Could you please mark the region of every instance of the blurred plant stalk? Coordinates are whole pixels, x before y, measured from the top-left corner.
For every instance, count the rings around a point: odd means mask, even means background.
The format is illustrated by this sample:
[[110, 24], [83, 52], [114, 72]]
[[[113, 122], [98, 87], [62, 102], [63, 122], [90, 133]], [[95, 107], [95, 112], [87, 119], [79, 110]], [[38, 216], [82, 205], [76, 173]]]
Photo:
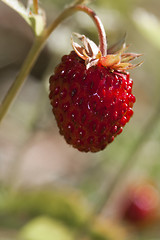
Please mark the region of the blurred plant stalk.
[[[16, 78], [3, 100], [0, 106], [0, 123], [6, 114], [13, 101], [17, 95], [25, 81], [36, 61], [48, 38], [55, 29], [60, 24], [67, 18], [75, 13], [75, 12], [80, 11], [84, 12], [90, 16], [92, 18], [96, 25], [99, 32], [99, 25], [102, 25], [99, 18], [97, 18], [97, 17], [93, 11], [83, 4], [86, 2], [83, 0], [79, 0], [75, 2], [74, 2], [63, 10], [61, 14], [52, 22], [50, 26], [46, 27], [45, 26], [45, 17], [40, 15], [41, 19], [37, 18], [38, 14], [39, 14], [38, 7], [38, 2], [39, 1], [35, 0], [33, 2], [33, 8], [34, 13], [29, 12], [29, 16], [30, 14], [32, 15], [27, 18], [26, 13], [24, 15], [23, 10], [24, 10], [20, 4], [20, 9], [19, 14], [25, 19], [28, 24], [32, 24], [31, 23], [33, 19], [39, 26], [33, 25], [35, 24], [32, 25], [32, 29], [35, 33], [35, 40], [32, 47], [21, 68]], [[4, 2], [14, 9], [16, 11], [18, 11], [14, 4], [15, 3], [9, 2], [9, 3], [4, 0]], [[43, 18], [43, 26], [44, 28], [45, 29], [41, 30], [42, 20]], [[100, 31], [98, 35], [101, 35]]]
[[33, 5], [34, 13], [37, 14], [38, 14], [38, 8], [39, 8], [38, 4], [38, 0], [33, 0]]

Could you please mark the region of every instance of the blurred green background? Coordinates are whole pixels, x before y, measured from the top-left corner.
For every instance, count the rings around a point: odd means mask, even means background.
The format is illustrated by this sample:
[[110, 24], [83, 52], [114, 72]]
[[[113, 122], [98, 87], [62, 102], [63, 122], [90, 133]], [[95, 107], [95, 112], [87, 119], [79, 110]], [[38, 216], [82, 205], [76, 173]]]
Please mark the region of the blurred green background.
[[[135, 239], [160, 240], [159, 219], [140, 229], [131, 224], [126, 224], [120, 216], [121, 202], [129, 186], [144, 181], [154, 183], [159, 195], [160, 187], [160, 108], [160, 96], [159, 92], [160, 86], [159, 60], [160, 48], [160, 19], [159, 15], [160, 1], [156, 0], [99, 0], [90, 2], [89, 7], [95, 10], [105, 26], [109, 46], [126, 35], [126, 42], [129, 47], [129, 52], [135, 52], [144, 54], [141, 58], [144, 62], [142, 66], [129, 72], [134, 83], [133, 92], [137, 98], [134, 107], [134, 115], [121, 134], [104, 151], [97, 153], [81, 153], [66, 144], [65, 140], [59, 134], [54, 117], [51, 111], [48, 96], [48, 80], [63, 55], [71, 51], [70, 37], [72, 32], [78, 32], [86, 35], [98, 44], [97, 31], [91, 19], [83, 13], [76, 13], [65, 21], [53, 32], [26, 82], [0, 127], [0, 239], [5, 240], [13, 239], [30, 240], [60, 240], [81, 239], [86, 240], [93, 239], [130, 240]], [[32, 31], [22, 18], [6, 5], [0, 1], [0, 101], [4, 97], [9, 87], [14, 80], [33, 42], [34, 38]], [[67, 4], [72, 2], [68, 0], [41, 0], [40, 5], [46, 12], [47, 24], [51, 23]], [[96, 215], [94, 224], [86, 230], [92, 215]]]

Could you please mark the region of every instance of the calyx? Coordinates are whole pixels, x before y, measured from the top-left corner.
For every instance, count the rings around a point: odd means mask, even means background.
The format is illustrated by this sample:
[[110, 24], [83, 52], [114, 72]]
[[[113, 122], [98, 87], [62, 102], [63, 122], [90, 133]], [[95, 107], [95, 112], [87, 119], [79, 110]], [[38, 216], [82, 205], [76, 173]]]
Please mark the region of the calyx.
[[74, 42], [73, 37], [71, 37], [71, 40], [72, 46], [77, 55], [85, 61], [86, 67], [87, 69], [91, 67], [92, 66], [99, 65], [103, 66], [112, 70], [122, 71], [122, 72], [129, 69], [132, 69], [142, 64], [142, 62], [135, 64], [130, 63], [130, 61], [142, 55], [143, 54], [129, 53], [124, 53], [127, 48], [125, 43], [122, 44], [121, 48], [117, 51], [111, 54], [107, 54], [106, 56], [102, 56], [102, 54], [99, 47], [91, 40], [84, 35], [79, 34], [77, 33], [73, 33], [74, 36], [78, 38], [81, 43], [81, 45], [77, 44], [79, 43]]

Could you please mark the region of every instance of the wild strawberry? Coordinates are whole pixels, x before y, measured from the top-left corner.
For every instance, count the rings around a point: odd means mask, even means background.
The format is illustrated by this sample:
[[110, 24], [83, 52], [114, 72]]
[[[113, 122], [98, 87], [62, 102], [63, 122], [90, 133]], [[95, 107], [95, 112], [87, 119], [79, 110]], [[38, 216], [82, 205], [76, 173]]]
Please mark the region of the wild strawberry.
[[121, 205], [121, 209], [123, 209], [122, 215], [123, 219], [133, 224], [138, 225], [143, 225], [149, 223], [156, 218], [156, 215], [158, 211], [159, 199], [159, 195], [157, 190], [154, 186], [149, 183], [142, 183], [144, 184], [140, 184], [137, 186], [130, 188], [125, 197], [125, 199], [123, 203], [123, 208]]
[[63, 56], [60, 64], [56, 67], [55, 72], [50, 78], [50, 99], [53, 110], [60, 132], [69, 144], [81, 151], [88, 152], [88, 151], [95, 152], [99, 151], [105, 148], [108, 144], [112, 142], [116, 136], [122, 132], [123, 128], [133, 114], [132, 108], [135, 101], [135, 97], [132, 93], [132, 81], [129, 74], [125, 71], [136, 66], [127, 62], [139, 56], [138, 54], [134, 54], [124, 53], [125, 45], [118, 51], [114, 54], [109, 54], [103, 57], [100, 50], [95, 43], [90, 40], [83, 35], [75, 34], [82, 42], [82, 46], [72, 41], [73, 51], [68, 55]]

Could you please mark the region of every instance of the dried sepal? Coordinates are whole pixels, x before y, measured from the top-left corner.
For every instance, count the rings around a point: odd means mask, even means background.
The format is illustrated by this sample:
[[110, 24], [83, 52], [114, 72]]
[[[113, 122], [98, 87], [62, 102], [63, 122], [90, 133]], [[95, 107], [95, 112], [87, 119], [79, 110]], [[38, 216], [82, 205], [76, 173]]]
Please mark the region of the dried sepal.
[[125, 43], [124, 43], [120, 50], [119, 50], [114, 54], [108, 54], [104, 57], [101, 57], [99, 60], [99, 62], [102, 66], [107, 67], [111, 67], [120, 63], [121, 61], [121, 56], [124, 51], [125, 51], [126, 47]]
[[100, 51], [98, 47], [94, 42], [89, 39], [84, 35], [79, 34], [77, 33], [73, 33], [73, 35], [81, 41], [82, 45], [81, 45], [77, 43], [73, 40], [73, 37], [71, 37], [71, 43], [74, 50], [77, 54], [78, 56], [84, 60], [85, 60], [86, 66], [87, 69], [92, 66], [97, 64], [99, 59], [101, 56], [101, 55]]
[[107, 67], [113, 70], [122, 71], [123, 71], [127, 70], [132, 69], [142, 64], [143, 62], [136, 64], [128, 63], [132, 60], [141, 56], [142, 56], [142, 54], [130, 53], [124, 53], [128, 48], [124, 42], [123, 44], [120, 50], [119, 50], [114, 54], [108, 54], [107, 56], [99, 58], [99, 62], [102, 66]]
[[124, 63], [121, 62], [120, 64], [116, 65], [113, 66], [114, 71], [115, 70], [122, 71], [122, 72], [126, 70], [133, 69], [139, 66], [144, 62], [142, 60], [141, 62], [137, 64], [133, 64], [129, 63], [128, 62]]
[[126, 36], [126, 32], [116, 43], [110, 46], [107, 50], [107, 54], [113, 54], [120, 50], [122, 47], [124, 43], [125, 45]]
[[102, 54], [98, 46], [92, 41], [85, 36], [77, 33], [72, 34], [81, 41], [81, 45], [77, 44], [79, 43], [74, 42], [73, 37], [71, 38], [72, 46], [75, 51], [79, 57], [83, 59], [85, 62], [87, 70], [89, 67], [97, 65], [97, 64], [107, 68], [110, 68], [111, 70], [124, 71], [130, 69], [132, 69], [142, 64], [142, 62], [135, 64], [130, 63], [130, 61], [134, 60], [134, 59], [139, 57], [143, 54], [129, 53], [125, 53], [125, 52], [128, 48], [124, 42], [124, 39], [119, 42], [119, 47], [121, 43], [121, 48], [117, 50], [117, 51], [113, 53], [109, 53], [109, 52], [113, 52], [111, 50], [116, 49], [115, 45], [112, 49], [111, 48], [106, 56], [102, 56]]
[[125, 53], [121, 55], [121, 62], [128, 62], [133, 60], [141, 56], [142, 56], [142, 54], [130, 53]]
[[99, 49], [95, 43], [89, 39], [84, 35], [81, 35], [77, 33], [73, 33], [73, 35], [79, 39], [82, 43], [82, 46], [75, 42], [74, 41], [72, 36], [71, 39], [72, 46], [75, 51], [78, 55], [80, 55], [81, 58], [85, 60], [88, 58], [96, 58], [96, 57], [100, 50]]
[[105, 57], [100, 58], [99, 60], [99, 64], [105, 67], [111, 67], [115, 65], [119, 64], [121, 59], [119, 55], [110, 55], [112, 54], [108, 55]]

